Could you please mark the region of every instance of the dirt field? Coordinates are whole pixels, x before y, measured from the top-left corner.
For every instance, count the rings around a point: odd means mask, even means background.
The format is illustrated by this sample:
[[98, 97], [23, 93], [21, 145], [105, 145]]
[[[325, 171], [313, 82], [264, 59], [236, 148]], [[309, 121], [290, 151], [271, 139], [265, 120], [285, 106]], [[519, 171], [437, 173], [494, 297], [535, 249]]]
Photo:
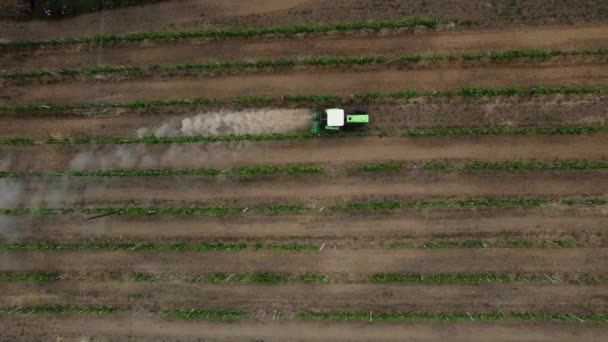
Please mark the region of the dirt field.
[[163, 43], [154, 41], [130, 44], [106, 45], [101, 49], [97, 46], [79, 45], [60, 48], [48, 47], [41, 49], [18, 49], [4, 51], [0, 58], [0, 68], [25, 69], [74, 67], [95, 65], [99, 59], [103, 64], [114, 65], [127, 65], [170, 64], [193, 62], [292, 58], [296, 59], [321, 56], [350, 56], [420, 54], [440, 54], [497, 51], [517, 49], [542, 49], [589, 50], [606, 46], [608, 42], [605, 33], [608, 28], [608, 24], [586, 25], [572, 26], [549, 26], [542, 28], [512, 28], [499, 30], [493, 29], [438, 32], [414, 32], [380, 34], [368, 33], [344, 35], [312, 35], [288, 39], [281, 38], [210, 40], [184, 40]]
[[[294, 0], [212, 1], [172, 0], [141, 7], [125, 8], [48, 21], [0, 19], [0, 40], [64, 38], [131, 32], [325, 23], [425, 16], [447, 19], [435, 29], [424, 28], [338, 31], [281, 36], [270, 34], [245, 38], [126, 41], [102, 45], [83, 43], [32, 47], [0, 46], [0, 73], [49, 70], [53, 75], [0, 79], [0, 341], [574, 341], [604, 341], [608, 339], [608, 166], [608, 64], [604, 50], [608, 44], [608, 7], [600, 1], [446, 1]], [[437, 62], [310, 66], [204, 71], [155, 72], [148, 64], [302, 59], [314, 56], [339, 57], [470, 54], [509, 50], [536, 51], [536, 55], [505, 60], [450, 58]], [[365, 108], [371, 116], [364, 136], [309, 136], [311, 108], [342, 107], [349, 113]], [[262, 103], [166, 104], [144, 102], [154, 100], [205, 98], [229, 99], [242, 96], [270, 96], [274, 100]], [[125, 65], [140, 66], [145, 72], [62, 76], [59, 69]], [[405, 90], [431, 91], [419, 97], [362, 99], [351, 94]], [[552, 87], [548, 94], [500, 95], [503, 87]], [[321, 102], [282, 99], [283, 95], [329, 94], [342, 97]], [[483, 87], [486, 96], [432, 94], [432, 90], [457, 91], [464, 87]], [[219, 175], [161, 175], [188, 169], [219, 169]], [[70, 104], [91, 103], [81, 108], [56, 107], [6, 108], [10, 105]], [[85, 142], [105, 138], [142, 138], [141, 143]], [[505, 163], [479, 170], [467, 169], [471, 162]], [[403, 130], [425, 128], [428, 136], [405, 137]], [[227, 213], [191, 211], [218, 206], [235, 209]], [[190, 142], [216, 135], [222, 135], [221, 142]], [[300, 166], [320, 167], [317, 173], [297, 172]], [[552, 50], [570, 51], [573, 55], [548, 57]], [[474, 131], [484, 127], [505, 130], [500, 134]], [[70, 171], [99, 172], [85, 176], [65, 175]], [[115, 208], [99, 215], [89, 208]], [[157, 212], [131, 213], [138, 206]], [[309, 313], [338, 316], [310, 319]], [[293, 211], [286, 205], [300, 205], [305, 208]], [[74, 209], [57, 213], [46, 209]]]
[[6, 19], [0, 22], [1, 38], [14, 39], [71, 37], [97, 34], [101, 28], [104, 32], [115, 33], [152, 30], [158, 31], [184, 29], [199, 27], [258, 27], [304, 23], [368, 20], [373, 19], [377, 20], [421, 16], [445, 18], [466, 26], [508, 26], [524, 24], [582, 23], [597, 21], [607, 21], [606, 4], [598, 2], [560, 0], [552, 2], [550, 7], [541, 0], [504, 1], [463, 0], [459, 1], [437, 0], [428, 1], [418, 0], [405, 3], [395, 0], [378, 2], [373, 0], [343, 0], [328, 2], [320, 0], [252, 0], [245, 2], [237, 0], [217, 0], [201, 2], [194, 0], [177, 0], [130, 8], [107, 10], [102, 13], [87, 14], [55, 22], [51, 21], [38, 22], [34, 21], [22, 22]]

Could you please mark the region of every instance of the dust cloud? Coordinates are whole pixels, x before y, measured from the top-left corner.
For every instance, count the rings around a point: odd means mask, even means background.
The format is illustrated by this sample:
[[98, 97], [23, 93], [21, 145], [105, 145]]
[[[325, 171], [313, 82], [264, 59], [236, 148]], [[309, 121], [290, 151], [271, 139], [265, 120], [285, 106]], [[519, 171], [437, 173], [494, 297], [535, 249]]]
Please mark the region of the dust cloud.
[[245, 157], [262, 152], [269, 148], [267, 142], [259, 142], [237, 141], [228, 143], [214, 144], [198, 144], [140, 145], [106, 146], [92, 146], [88, 150], [80, 151], [70, 162], [69, 169], [73, 170], [122, 169], [193, 168], [202, 168], [210, 166], [227, 168]]
[[201, 135], [205, 136], [226, 135], [262, 134], [275, 133], [283, 133], [306, 132], [310, 125], [310, 118], [309, 111], [305, 109], [252, 109], [241, 111], [223, 111], [203, 113], [172, 122], [166, 123], [156, 127], [146, 127], [138, 129], [137, 133], [138, 137], [151, 136], [163, 137], [192, 136]]
[[[251, 143], [245, 140], [220, 144], [177, 144], [158, 146], [141, 144], [135, 145], [111, 146], [95, 146], [79, 153], [70, 162], [69, 169], [74, 170], [106, 169], [165, 168], [181, 168], [204, 167], [208, 164], [218, 165], [227, 167], [244, 156], [266, 148], [264, 142]], [[137, 137], [153, 136], [162, 137], [197, 136], [234, 135], [307, 132], [310, 126], [310, 115], [308, 109], [250, 109], [241, 111], [223, 111], [202, 113], [182, 119], [164, 123], [154, 127], [144, 127], [137, 130]]]

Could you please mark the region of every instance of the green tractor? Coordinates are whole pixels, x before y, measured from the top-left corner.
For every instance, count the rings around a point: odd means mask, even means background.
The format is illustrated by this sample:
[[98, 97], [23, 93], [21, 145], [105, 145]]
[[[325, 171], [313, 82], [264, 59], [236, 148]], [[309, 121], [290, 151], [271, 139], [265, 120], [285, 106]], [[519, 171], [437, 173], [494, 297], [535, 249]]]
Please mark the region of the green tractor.
[[320, 110], [316, 109], [311, 111], [312, 117], [312, 122], [311, 133], [316, 134], [320, 134], [324, 132], [355, 131], [362, 131], [366, 129], [369, 122], [369, 115], [366, 110], [359, 109], [353, 114], [345, 114], [345, 109], [335, 108]]

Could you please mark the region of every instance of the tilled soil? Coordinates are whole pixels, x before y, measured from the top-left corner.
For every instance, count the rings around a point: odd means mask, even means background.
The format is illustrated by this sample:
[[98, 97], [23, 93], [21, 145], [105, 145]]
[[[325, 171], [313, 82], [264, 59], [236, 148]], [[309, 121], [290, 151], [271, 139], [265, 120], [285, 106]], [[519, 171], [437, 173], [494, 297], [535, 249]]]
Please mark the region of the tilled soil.
[[608, 151], [597, 147], [608, 144], [608, 136], [601, 134], [574, 136], [494, 136], [415, 138], [389, 137], [365, 137], [303, 140], [297, 141], [211, 143], [206, 144], [134, 145], [114, 145], [68, 146], [62, 145], [0, 146], [0, 164], [4, 170], [25, 172], [76, 169], [107, 169], [126, 168], [130, 169], [169, 168], [179, 169], [188, 168], [228, 168], [241, 166], [326, 163], [357, 163], [361, 164], [390, 161], [471, 160], [500, 161], [522, 159], [536, 159], [546, 161], [559, 159], [599, 160], [608, 158]]
[[577, 26], [549, 26], [541, 28], [513, 28], [497, 30], [467, 30], [460, 32], [435, 32], [379, 34], [323, 35], [313, 35], [297, 38], [280, 38], [209, 40], [187, 40], [176, 42], [149, 42], [134, 44], [105, 45], [101, 48], [93, 46], [46, 47], [42, 49], [10, 50], [4, 51], [0, 57], [0, 69], [40, 69], [91, 66], [99, 63], [105, 65], [121, 65], [176, 64], [190, 62], [272, 59], [290, 58], [297, 59], [320, 56], [355, 56], [417, 54], [443, 54], [496, 51], [519, 49], [590, 50], [606, 47], [608, 43], [605, 32], [608, 28], [606, 24]]
[[168, 252], [146, 251], [99, 251], [95, 250], [50, 252], [46, 251], [0, 251], [0, 272], [51, 272], [76, 273], [85, 270], [92, 273], [115, 272], [123, 274], [142, 272], [167, 276], [176, 275], [220, 273], [243, 273], [270, 272], [292, 274], [345, 274], [360, 278], [373, 273], [408, 273], [425, 274], [448, 273], [563, 273], [601, 275], [605, 274], [608, 260], [608, 248], [581, 248], [567, 249], [545, 248], [443, 249], [409, 249], [397, 250], [380, 248], [366, 249], [339, 249], [328, 246], [322, 250], [298, 253], [258, 250], [215, 252]]
[[261, 310], [271, 311], [276, 310], [288, 315], [293, 312], [314, 311], [437, 312], [492, 312], [501, 311], [562, 312], [566, 311], [581, 315], [602, 312], [608, 304], [608, 288], [601, 286], [558, 285], [550, 284], [542, 285], [524, 283], [465, 285], [400, 284], [231, 284], [225, 283], [213, 284], [178, 282], [123, 282], [101, 281], [84, 283], [77, 281], [63, 281], [47, 284], [25, 284], [10, 283], [0, 284], [3, 295], [0, 304], [5, 307], [74, 305], [95, 306], [109, 305], [122, 308], [175, 309], [239, 310], [252, 313]]
[[261, 27], [302, 23], [316, 23], [372, 20], [400, 19], [414, 16], [437, 17], [452, 20], [467, 25], [499, 26], [527, 24], [583, 23], [606, 20], [605, 5], [599, 2], [555, 0], [549, 7], [542, 0], [529, 0], [514, 2], [506, 2], [474, 0], [460, 1], [437, 0], [427, 1], [418, 0], [405, 3], [395, 0], [378, 2], [371, 0], [342, 0], [329, 2], [320, 0], [252, 0], [245, 2], [237, 0], [207, 1], [181, 0], [179, 1], [166, 1], [149, 5], [107, 10], [59, 20], [37, 21], [19, 21], [4, 19], [0, 22], [0, 38], [17, 39], [31, 39], [88, 36], [100, 33], [116, 33], [153, 30], [158, 31], [207, 27]]
[[[254, 206], [259, 203], [323, 202], [328, 203], [344, 200], [383, 198], [421, 199], [455, 197], [459, 198], [536, 197], [562, 198], [581, 196], [601, 196], [608, 193], [608, 185], [596, 180], [608, 177], [608, 170], [583, 171], [574, 171], [486, 172], [427, 172], [423, 171], [379, 174], [369, 173], [348, 175], [340, 174], [255, 176], [251, 177], [168, 176], [144, 177], [120, 177], [101, 179], [84, 178], [47, 180], [44, 184], [38, 177], [13, 181], [21, 190], [21, 197], [16, 204], [29, 206], [37, 199], [59, 207], [70, 207], [83, 203], [92, 206], [114, 205], [126, 203], [149, 204], [166, 206], [193, 205], [205, 205], [223, 203], [242, 206]], [[235, 192], [240, 195], [235, 199]]]
[[[608, 121], [608, 96], [601, 94], [579, 95], [559, 95], [500, 97], [470, 98], [420, 98], [409, 100], [387, 100], [374, 102], [366, 107], [372, 116], [370, 127], [371, 132], [396, 134], [402, 129], [416, 127], [424, 128], [441, 126], [448, 127], [462, 126], [464, 121], [469, 126], [534, 126], [549, 127], [563, 125], [579, 125], [602, 124]], [[19, 136], [42, 140], [50, 138], [77, 137], [87, 136], [92, 137], [110, 136], [115, 137], [136, 137], [140, 128], [155, 130], [168, 124], [179, 129], [185, 127], [181, 120], [195, 118], [200, 115], [209, 116], [219, 113], [234, 113], [252, 110], [292, 110], [292, 108], [268, 106], [261, 107], [237, 106], [220, 109], [213, 106], [178, 106], [174, 107], [147, 108], [142, 110], [124, 109], [94, 110], [82, 111], [78, 113], [58, 112], [26, 112], [4, 117], [0, 129], [0, 137], [12, 137]], [[357, 106], [351, 104], [351, 108], [344, 107], [348, 111], [355, 110]], [[267, 130], [273, 127], [272, 123], [268, 122]]]
[[331, 213], [319, 211], [294, 215], [264, 215], [251, 212], [243, 215], [201, 217], [195, 216], [168, 216], [134, 217], [111, 216], [83, 222], [86, 216], [67, 216], [47, 218], [14, 218], [14, 225], [22, 228], [4, 232], [4, 240], [12, 242], [25, 241], [41, 241], [61, 243], [75, 243], [85, 239], [108, 241], [144, 241], [165, 242], [169, 241], [193, 242], [205, 240], [218, 241], [299, 241], [307, 243], [348, 246], [353, 247], [393, 242], [403, 239], [422, 241], [449, 239], [468, 240], [482, 239], [487, 241], [521, 239], [556, 241], [571, 239], [590, 246], [603, 245], [608, 238], [603, 229], [608, 223], [605, 213], [601, 208], [569, 209], [546, 207], [542, 208], [501, 208], [408, 210], [387, 212]]
[[273, 320], [272, 312], [256, 315], [252, 320], [237, 322], [169, 320], [134, 312], [108, 317], [81, 317], [73, 315], [49, 316], [0, 317], [0, 327], [5, 333], [0, 337], [0, 341], [25, 340], [48, 340], [60, 335], [64, 341], [75, 342], [87, 338], [105, 342], [124, 341], [126, 337], [131, 341], [150, 341], [157, 342], [175, 339], [186, 342], [206, 340], [211, 341], [250, 341], [254, 338], [266, 341], [317, 341], [321, 340], [342, 341], [401, 341], [405, 339], [409, 341], [449, 340], [458, 342], [487, 341], [507, 342], [515, 340], [522, 341], [552, 342], [557, 340], [603, 342], [608, 333], [608, 329], [603, 325], [563, 324], [559, 325], [553, 322], [503, 322], [499, 324], [492, 322], [401, 322], [397, 323], [359, 322], [306, 322], [290, 320], [291, 316], [282, 315], [279, 320]]
[[128, 102], [144, 99], [153, 100], [206, 97], [211, 98], [227, 98], [258, 95], [277, 96], [292, 94], [339, 94], [343, 95], [370, 92], [395, 92], [405, 89], [438, 90], [448, 90], [471, 86], [497, 87], [514, 86], [524, 87], [541, 85], [558, 87], [563, 85], [608, 86], [608, 65], [604, 63], [555, 65], [551, 63], [546, 65], [530, 64], [525, 63], [520, 65], [493, 65], [482, 68], [473, 68], [443, 67], [421, 70], [386, 69], [371, 71], [288, 72], [191, 79], [134, 80], [110, 82], [98, 82], [85, 86], [79, 82], [30, 85], [26, 87], [9, 87], [0, 105], [31, 103], [70, 104], [86, 102], [82, 99], [95, 99], [95, 102], [105, 103]]

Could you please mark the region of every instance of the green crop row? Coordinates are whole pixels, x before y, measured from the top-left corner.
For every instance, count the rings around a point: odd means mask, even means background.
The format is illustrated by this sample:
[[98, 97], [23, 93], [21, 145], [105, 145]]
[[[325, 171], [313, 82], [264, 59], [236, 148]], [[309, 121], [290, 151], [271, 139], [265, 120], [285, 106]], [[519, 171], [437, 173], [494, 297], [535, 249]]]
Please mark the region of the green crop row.
[[346, 23], [320, 24], [300, 24], [288, 26], [279, 26], [260, 28], [236, 28], [214, 29], [199, 29], [184, 31], [141, 32], [107, 35], [98, 35], [89, 37], [40, 40], [17, 40], [0, 43], [0, 48], [9, 48], [38, 47], [62, 45], [69, 45], [85, 43], [91, 44], [102, 44], [128, 42], [155, 41], [173, 41], [185, 39], [208, 38], [216, 39], [237, 38], [248, 38], [257, 37], [268, 34], [276, 34], [288, 36], [306, 33], [325, 33], [331, 31], [345, 32], [364, 29], [375, 30], [421, 26], [434, 28], [441, 22], [437, 19], [427, 18], [409, 18], [409, 19], [375, 21], [366, 21]]
[[327, 276], [315, 274], [304, 274], [296, 276], [291, 276], [279, 274], [269, 273], [236, 274], [233, 274], [215, 273], [202, 278], [198, 281], [215, 283], [226, 282], [235, 282], [258, 283], [279, 283], [291, 281], [302, 282], [325, 282]]
[[164, 317], [178, 318], [183, 319], [226, 319], [230, 320], [243, 319], [250, 317], [248, 313], [240, 311], [223, 311], [201, 310], [191, 310], [186, 311], [182, 310], [162, 310], [155, 312]]
[[[270, 205], [247, 208], [239, 207], [139, 207], [117, 208], [97, 208], [80, 210], [67, 208], [63, 209], [44, 208], [38, 209], [23, 208], [19, 209], [0, 209], [0, 216], [23, 216], [27, 215], [46, 216], [52, 216], [78, 213], [88, 215], [114, 215], [137, 216], [172, 215], [226, 215], [252, 211], [272, 214], [291, 213], [298, 213], [312, 210], [313, 209], [300, 204], [286, 204], [284, 205]], [[404, 207], [419, 208], [452, 207], [505, 207], [512, 206], [535, 207], [543, 206], [551, 201], [546, 199], [524, 198], [486, 198], [484, 199], [444, 199], [397, 202], [393, 201], [363, 202], [349, 202], [342, 204], [333, 204], [327, 208], [332, 211], [386, 210], [396, 209]], [[602, 199], [568, 199], [561, 202], [566, 205], [608, 205], [608, 200]]]
[[38, 272], [36, 273], [16, 273], [0, 274], [0, 281], [24, 281], [41, 282], [45, 282], [57, 280], [59, 276], [57, 273], [50, 273]]
[[383, 163], [379, 164], [368, 164], [364, 165], [356, 166], [353, 168], [355, 171], [374, 172], [385, 172], [400, 171], [403, 167], [403, 165], [398, 163]]
[[493, 135], [576, 135], [598, 133], [604, 133], [608, 132], [608, 125], [598, 125], [576, 126], [565, 126], [545, 128], [531, 127], [527, 128], [511, 127], [504, 126], [488, 127], [456, 128], [443, 128], [409, 129], [403, 131], [401, 135], [409, 137], [424, 137], [447, 136]]
[[206, 169], [157, 169], [131, 170], [119, 169], [115, 170], [67, 171], [37, 172], [18, 172], [0, 171], [0, 178], [7, 177], [40, 176], [59, 176], [82, 177], [126, 177], [135, 176], [139, 177], [146, 176], [181, 176], [185, 175], [216, 176], [222, 174], [231, 173], [243, 176], [248, 175], [287, 174], [315, 174], [323, 172], [323, 167], [294, 165], [285, 167], [279, 166], [241, 167], [228, 170]]
[[4, 314], [7, 315], [16, 315], [39, 314], [48, 314], [52, 315], [61, 314], [84, 314], [107, 315], [116, 314], [122, 311], [117, 308], [107, 306], [95, 307], [64, 306], [33, 306], [31, 307], [16, 307], [0, 308], [0, 315]]
[[390, 244], [388, 248], [398, 249], [403, 248], [419, 248], [432, 249], [455, 248], [498, 248], [502, 247], [509, 248], [536, 248], [541, 247], [546, 248], [550, 247], [567, 248], [572, 248], [577, 247], [577, 242], [570, 240], [540, 241], [522, 240], [513, 240], [493, 242], [478, 240], [467, 240], [463, 241], [430, 241], [419, 243], [414, 243], [406, 241], [401, 241]]
[[548, 201], [543, 199], [520, 199], [522, 198], [512, 199], [488, 198], [486, 199], [457, 199], [435, 200], [426, 200], [399, 202], [390, 201], [382, 202], [352, 202], [344, 204], [340, 204], [329, 207], [330, 210], [376, 210], [397, 209], [403, 207], [425, 208], [442, 207], [492, 207], [515, 206], [531, 206], [533, 207], [545, 205]]
[[608, 49], [588, 50], [517, 50], [480, 53], [469, 53], [458, 55], [405, 55], [393, 57], [381, 56], [328, 57], [312, 57], [299, 60], [292, 59], [260, 60], [252, 62], [242, 61], [224, 61], [200, 63], [166, 64], [167, 65], [151, 64], [146, 68], [135, 66], [100, 66], [77, 68], [64, 68], [57, 71], [47, 70], [39, 70], [21, 71], [1, 74], [0, 77], [8, 79], [19, 79], [38, 78], [50, 76], [57, 74], [61, 76], [92, 75], [118, 73], [126, 73], [132, 75], [143, 75], [146, 71], [153, 72], [195, 71], [204, 72], [226, 69], [235, 69], [239, 70], [268, 68], [279, 69], [292, 68], [299, 65], [306, 66], [330, 66], [375, 64], [432, 62], [443, 61], [474, 60], [489, 59], [493, 61], [506, 61], [518, 58], [539, 59], [560, 56], [599, 56], [608, 55]]
[[508, 274], [494, 274], [490, 273], [472, 274], [434, 274], [430, 275], [414, 274], [403, 274], [379, 273], [369, 277], [369, 281], [382, 283], [389, 282], [414, 283], [437, 283], [442, 284], [465, 283], [499, 282], [510, 282], [515, 280], [515, 278]]
[[608, 168], [608, 161], [580, 161], [564, 160], [549, 162], [545, 162], [530, 160], [515, 160], [517, 161], [493, 162], [479, 162], [479, 161], [467, 163], [464, 169], [471, 170], [548, 170], [589, 169], [604, 169]]
[[189, 251], [205, 252], [208, 251], [241, 251], [251, 248], [254, 250], [269, 250], [294, 251], [298, 252], [313, 251], [319, 250], [319, 246], [294, 243], [279, 244], [275, 243], [264, 244], [259, 242], [251, 245], [243, 242], [239, 243], [208, 242], [186, 243], [163, 243], [141, 242], [137, 243], [133, 242], [105, 242], [83, 241], [78, 243], [27, 242], [15, 243], [0, 243], [0, 250], [30, 250], [45, 251], [68, 250], [116, 250], [139, 251], [174, 251], [178, 252]]
[[307, 312], [298, 314], [299, 319], [312, 320], [352, 320], [375, 321], [409, 321], [413, 320], [434, 321], [461, 321], [465, 320], [482, 321], [496, 321], [508, 319], [527, 321], [564, 321], [587, 322], [608, 322], [608, 315], [598, 314], [576, 316], [568, 313], [503, 313], [499, 312], [471, 314], [467, 313], [425, 313], [405, 312], [383, 313], [361, 312]]
[[[302, 312], [297, 315], [297, 319], [310, 320], [336, 320], [383, 321], [489, 321], [511, 320], [532, 321], [556, 321], [602, 323], [608, 322], [608, 315], [602, 314], [576, 315], [569, 313], [543, 313], [517, 312], [507, 313], [499, 312], [477, 313], [461, 313], [457, 312], [447, 313], [410, 312], [376, 313], [369, 311], [367, 312]], [[121, 309], [106, 306], [96, 307], [62, 306], [36, 306], [34, 307], [8, 307], [0, 308], [0, 314], [11, 315], [44, 314], [52, 315], [63, 314], [84, 314], [107, 315], [121, 313]], [[176, 310], [157, 310], [152, 313], [165, 317], [183, 319], [221, 319], [230, 320], [247, 319], [253, 315], [243, 311], [191, 310]]]
[[[77, 243], [28, 242], [12, 243], [0, 243], [0, 250], [29, 250], [46, 251], [69, 250], [116, 250], [139, 251], [174, 251], [178, 252], [189, 251], [205, 252], [210, 251], [241, 251], [249, 249], [256, 250], [287, 251], [299, 252], [318, 251], [320, 247], [316, 245], [293, 243], [269, 243], [265, 244], [260, 242], [250, 244], [243, 242], [239, 243], [207, 242], [188, 243], [180, 242], [176, 243], [128, 242], [107, 242], [84, 241]], [[467, 240], [465, 241], [428, 241], [420, 243], [413, 243], [405, 241], [396, 242], [386, 247], [395, 249], [408, 248], [438, 249], [451, 248], [536, 248], [540, 247], [547, 248], [551, 247], [566, 248], [572, 248], [577, 247], [577, 242], [570, 240], [542, 241], [519, 240], [503, 241], [494, 243], [480, 240]], [[0, 280], [27, 280], [27, 277], [34, 277], [28, 280], [39, 280], [49, 279], [54, 275], [48, 274], [35, 274], [31, 275], [19, 274], [6, 275], [6, 279], [0, 277]], [[134, 274], [131, 280], [143, 280], [149, 275], [143, 274]], [[212, 277], [222, 277], [221, 273]], [[247, 277], [256, 275], [243, 275]]]
[[266, 105], [274, 103], [278, 105], [285, 104], [327, 104], [338, 105], [354, 101], [359, 102], [366, 102], [378, 99], [409, 99], [419, 97], [447, 97], [458, 96], [463, 97], [496, 96], [537, 95], [562, 94], [591, 94], [606, 93], [608, 88], [596, 86], [571, 86], [555, 87], [537, 86], [528, 88], [516, 87], [468, 87], [453, 91], [427, 91], [405, 90], [397, 92], [370, 92], [355, 94], [351, 96], [343, 96], [334, 94], [298, 95], [286, 95], [276, 98], [265, 96], [244, 96], [228, 99], [198, 98], [191, 99], [145, 100], [121, 103], [84, 103], [64, 105], [46, 104], [14, 105], [0, 106], [0, 110], [15, 112], [24, 112], [44, 110], [69, 110], [115, 108], [130, 108], [134, 109], [164, 106], [191, 105], [226, 105], [233, 104]]

